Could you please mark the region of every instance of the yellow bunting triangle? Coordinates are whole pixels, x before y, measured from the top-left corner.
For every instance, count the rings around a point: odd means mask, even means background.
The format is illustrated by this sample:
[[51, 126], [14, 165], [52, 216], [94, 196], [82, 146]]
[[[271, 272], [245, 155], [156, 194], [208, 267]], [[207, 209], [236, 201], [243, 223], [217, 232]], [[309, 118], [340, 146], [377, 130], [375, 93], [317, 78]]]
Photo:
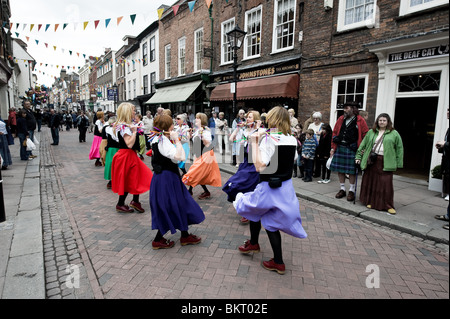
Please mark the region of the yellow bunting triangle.
[[87, 21], [85, 22], [84, 23], [84, 30], [85, 30], [89, 22]]
[[164, 11], [164, 8], [161, 8], [157, 10], [158, 15], [158, 19], [162, 19], [161, 18]]

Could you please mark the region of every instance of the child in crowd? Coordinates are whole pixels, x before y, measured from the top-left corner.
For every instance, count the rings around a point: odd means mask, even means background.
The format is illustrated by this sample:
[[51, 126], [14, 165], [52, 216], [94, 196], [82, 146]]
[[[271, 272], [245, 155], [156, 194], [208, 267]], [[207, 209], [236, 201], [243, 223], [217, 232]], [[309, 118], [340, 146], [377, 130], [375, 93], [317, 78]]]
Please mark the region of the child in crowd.
[[305, 172], [305, 176], [303, 179], [304, 182], [311, 182], [312, 180], [312, 172], [315, 154], [316, 148], [316, 143], [314, 139], [314, 130], [310, 129], [309, 128], [306, 132], [306, 138], [303, 144], [302, 149], [302, 159], [304, 167]]

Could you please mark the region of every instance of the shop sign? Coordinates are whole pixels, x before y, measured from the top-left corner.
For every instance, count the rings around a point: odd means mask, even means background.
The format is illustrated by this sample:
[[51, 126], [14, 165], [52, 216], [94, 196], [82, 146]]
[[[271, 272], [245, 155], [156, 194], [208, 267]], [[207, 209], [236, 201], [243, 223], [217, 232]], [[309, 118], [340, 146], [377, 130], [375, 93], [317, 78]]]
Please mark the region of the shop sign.
[[449, 56], [449, 44], [444, 45], [438, 45], [433, 47], [411, 50], [389, 54], [389, 57], [387, 63], [395, 63], [415, 60], [433, 58], [445, 56]]
[[[244, 72], [238, 73], [238, 80], [254, 79], [262, 77], [277, 75], [281, 75], [287, 73], [300, 70], [300, 63], [292, 64], [274, 67], [270, 67]], [[233, 75], [225, 75], [216, 77], [214, 81], [218, 84], [218, 82], [233, 81]]]

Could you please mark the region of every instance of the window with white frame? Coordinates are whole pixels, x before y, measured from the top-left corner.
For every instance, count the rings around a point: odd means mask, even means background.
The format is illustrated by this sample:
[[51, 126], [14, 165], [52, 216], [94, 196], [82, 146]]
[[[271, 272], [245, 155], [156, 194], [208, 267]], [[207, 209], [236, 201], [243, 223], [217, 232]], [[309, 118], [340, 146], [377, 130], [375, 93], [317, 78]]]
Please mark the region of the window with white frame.
[[363, 27], [371, 27], [375, 26], [376, 20], [376, 0], [339, 0], [339, 7], [338, 20], [337, 31], [343, 31]]
[[144, 66], [148, 64], [148, 44], [149, 43], [145, 42], [142, 47], [143, 55], [143, 64]]
[[136, 94], [136, 79], [133, 79], [133, 97], [134, 99], [137, 95]]
[[295, 14], [296, 16], [296, 0], [276, 0], [274, 5], [275, 5], [274, 11], [274, 15], [273, 48], [273, 52], [282, 51], [293, 48], [294, 46]]
[[200, 29], [195, 31], [194, 38], [195, 38], [194, 45], [194, 72], [197, 72], [201, 70], [203, 63], [203, 38], [204, 32], [203, 34], [203, 29]]
[[244, 54], [244, 58], [260, 57], [261, 48], [261, 39], [262, 9], [262, 5], [261, 5], [247, 12], [245, 18], [245, 29], [247, 33], [244, 44], [245, 44]]
[[186, 55], [185, 57], [186, 51], [186, 39], [185, 37], [178, 39], [178, 74], [179, 76], [187, 74], [186, 73], [186, 63], [185, 65], [186, 59], [185, 61]]
[[132, 80], [128, 81], [128, 99], [132, 99], [131, 94], [131, 81]]
[[151, 89], [150, 93], [154, 93], [156, 90], [155, 86], [156, 78], [156, 72], [152, 72], [150, 75], [150, 91]]
[[227, 64], [233, 62], [233, 53], [232, 46], [228, 39], [227, 34], [230, 31], [235, 28], [235, 22], [234, 18], [231, 19], [226, 21], [222, 23], [221, 28], [221, 64]]
[[359, 108], [364, 110], [366, 105], [368, 86], [368, 74], [356, 74], [354, 75], [349, 75], [334, 77], [333, 79], [332, 98], [330, 120], [330, 124], [334, 124], [339, 116], [343, 114], [343, 105], [348, 102], [355, 102], [359, 103]]
[[424, 10], [449, 3], [449, 0], [401, 0], [400, 5], [400, 10], [399, 15], [401, 16], [405, 15]]
[[150, 40], [150, 62], [151, 62], [155, 61], [156, 57], [156, 42], [155, 37], [152, 37]]
[[171, 76], [171, 46], [170, 44], [165, 46], [165, 78], [170, 78]]
[[143, 93], [144, 95], [150, 93], [148, 92], [148, 88], [149, 82], [148, 75], [144, 75], [143, 78]]

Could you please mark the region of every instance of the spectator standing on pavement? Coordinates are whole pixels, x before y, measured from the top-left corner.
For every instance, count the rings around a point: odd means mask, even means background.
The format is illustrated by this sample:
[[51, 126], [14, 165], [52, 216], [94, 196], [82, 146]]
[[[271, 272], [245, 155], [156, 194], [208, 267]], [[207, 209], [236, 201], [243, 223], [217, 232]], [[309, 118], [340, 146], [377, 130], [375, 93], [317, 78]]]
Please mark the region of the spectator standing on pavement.
[[[314, 138], [317, 146], [318, 146], [320, 139], [320, 135], [322, 131], [322, 127], [324, 123], [322, 121], [322, 115], [320, 112], [316, 112], [312, 114], [313, 119], [313, 123], [309, 125], [308, 129], [312, 129], [314, 132]], [[317, 157], [316, 157], [313, 162], [313, 177], [320, 177], [320, 164]]]
[[23, 110], [19, 110], [17, 120], [17, 137], [19, 138], [20, 148], [20, 159], [24, 161], [29, 160], [28, 155], [26, 149], [26, 144], [24, 145], [24, 141], [26, 143], [27, 137], [29, 136], [29, 134], [27, 128], [26, 118], [26, 114], [25, 110], [21, 109]]
[[292, 182], [292, 174], [294, 161], [296, 157], [297, 140], [291, 135], [290, 121], [288, 112], [283, 107], [279, 106], [270, 110], [267, 117], [269, 131], [263, 133], [259, 132], [251, 135], [252, 151], [252, 158], [256, 169], [260, 174], [260, 182], [254, 191], [244, 194], [238, 193], [234, 205], [238, 214], [250, 220], [250, 232], [251, 238], [238, 248], [240, 252], [246, 254], [260, 251], [259, 240], [261, 225], [265, 228], [275, 257], [267, 261], [263, 261], [262, 266], [268, 270], [275, 271], [280, 274], [285, 274], [285, 266], [282, 255], [282, 241], [280, 231], [299, 238], [306, 238], [307, 235], [302, 226], [298, 200]]
[[89, 109], [86, 113], [87, 116], [89, 120], [89, 132], [92, 133], [93, 131], [95, 122], [93, 121], [94, 119], [94, 115], [92, 111], [90, 110]]
[[86, 142], [86, 133], [89, 127], [89, 118], [85, 114], [82, 110], [77, 118], [77, 120], [76, 120], [79, 132], [79, 143]]
[[43, 117], [42, 110], [39, 108], [37, 108], [34, 114], [35, 115], [38, 131], [39, 132], [41, 132], [42, 120], [42, 115]]
[[387, 212], [395, 215], [394, 200], [393, 173], [399, 168], [403, 168], [403, 155], [404, 153], [402, 140], [398, 132], [394, 128], [390, 117], [387, 113], [383, 113], [378, 116], [372, 129], [366, 135], [358, 149], [355, 160], [357, 165], [361, 165], [361, 169], [364, 170], [361, 186], [360, 198], [361, 202], [369, 208]]
[[98, 111], [96, 115], [97, 120], [96, 121], [94, 127], [94, 136], [89, 155], [89, 159], [91, 160], [96, 159], [95, 166], [102, 166], [100, 159], [101, 155], [100, 157], [99, 147], [101, 143], [102, 139], [102, 135], [101, 135], [103, 127], [105, 123], [104, 118], [104, 114], [102, 111]]
[[305, 140], [302, 146], [302, 152], [301, 154], [304, 167], [305, 176], [303, 179], [304, 182], [312, 182], [313, 163], [314, 163], [316, 149], [317, 147], [314, 137], [314, 132], [312, 129], [308, 129], [306, 132]]
[[51, 109], [50, 112], [51, 113], [50, 122], [51, 136], [52, 134], [53, 143], [50, 145], [59, 145], [59, 129], [61, 118], [60, 120], [60, 115], [57, 113], [56, 113], [54, 109]]
[[201, 200], [210, 198], [210, 193], [206, 186], [206, 185], [210, 185], [214, 187], [221, 187], [222, 185], [220, 171], [214, 152], [212, 143], [211, 132], [207, 126], [208, 120], [206, 114], [197, 112], [195, 122], [195, 130], [192, 136], [193, 146], [193, 152], [196, 158], [186, 174], [183, 176], [182, 180], [189, 188], [189, 193], [193, 196], [193, 188], [200, 184], [204, 191], [198, 198]]
[[[331, 171], [335, 171], [338, 172], [340, 187], [339, 191], [335, 197], [339, 199], [347, 196], [348, 201], [354, 201], [356, 189], [355, 183], [356, 179], [356, 171], [355, 160], [356, 152], [369, 129], [364, 119], [359, 114], [357, 102], [348, 102], [344, 104], [344, 115], [340, 116], [337, 121], [333, 131], [330, 155], [332, 159], [330, 167]], [[345, 181], [347, 173], [349, 175], [350, 187], [347, 195]]]
[[[126, 102], [119, 105], [117, 112], [117, 120], [113, 126], [113, 139], [119, 144], [119, 149], [113, 158], [111, 170], [112, 184], [112, 191], [120, 196], [116, 206], [116, 211], [120, 213], [132, 213], [133, 209], [140, 213], [146, 212], [139, 201], [139, 195], [149, 191], [153, 173], [139, 158], [136, 154], [140, 147], [137, 132], [138, 127], [132, 123], [135, 116], [135, 105]], [[128, 193], [132, 194], [133, 198], [129, 205], [125, 205], [125, 201]]]
[[245, 111], [241, 108], [238, 113], [236, 118], [233, 120], [232, 127], [232, 132], [230, 136], [229, 140], [232, 144], [232, 163], [231, 165], [238, 167], [240, 162], [239, 158], [241, 149], [243, 129], [245, 124]]
[[72, 118], [71, 114], [70, 114], [66, 111], [64, 115], [64, 120], [66, 127], [66, 131], [70, 131], [70, 129], [72, 126]]
[[146, 148], [148, 151], [151, 147], [150, 143], [148, 142], [148, 138], [153, 128], [153, 119], [152, 115], [150, 111], [147, 111], [145, 116], [144, 116], [142, 120], [144, 126], [143, 127], [146, 144]]
[[318, 177], [322, 179], [317, 182], [326, 184], [330, 182], [330, 178], [331, 172], [326, 166], [328, 160], [330, 155], [331, 147], [332, 129], [329, 124], [323, 124], [321, 132], [318, 146], [316, 150], [316, 159], [318, 167]]
[[[447, 129], [445, 137], [443, 141], [439, 141], [436, 145], [439, 153], [442, 153], [442, 158], [441, 167], [443, 175], [443, 195], [447, 194], [445, 199], [449, 201], [449, 194], [448, 196], [449, 190], [448, 191], [449, 183], [449, 172], [450, 166], [449, 168], [450, 163], [449, 162], [450, 160], [448, 156], [449, 154], [449, 129]], [[449, 222], [449, 211], [450, 203], [447, 210], [447, 215], [436, 215], [435, 218], [441, 220]], [[449, 230], [449, 224], [443, 226], [443, 228]], [[447, 107], [447, 119], [449, 119], [449, 110]]]
[[[29, 100], [25, 100], [23, 104], [25, 110], [27, 115], [26, 117], [27, 125], [27, 129], [29, 134], [29, 138], [33, 141], [34, 141], [34, 132], [36, 128], [37, 123], [35, 118], [34, 113], [31, 108], [31, 103]], [[29, 159], [30, 158], [34, 158], [38, 156], [32, 154], [32, 151], [27, 151]]]
[[137, 125], [139, 128], [137, 134], [138, 139], [139, 137], [140, 148], [138, 152], [137, 153], [141, 160], [144, 160], [143, 154], [145, 154], [146, 146], [146, 144], [144, 132], [143, 126], [144, 128], [144, 122], [143, 124], [142, 118], [143, 118], [141, 114], [137, 114], [135, 115], [134, 124]]
[[162, 249], [174, 247], [174, 242], [163, 237], [169, 230], [173, 235], [177, 229], [181, 231], [181, 236], [180, 241], [181, 245], [191, 245], [201, 243], [201, 238], [189, 233], [188, 230], [189, 225], [201, 223], [205, 218], [203, 211], [188, 192], [181, 179], [177, 162], [181, 162], [185, 161], [186, 156], [179, 136], [173, 125], [172, 118], [166, 115], [161, 115], [155, 118], [154, 127], [158, 133], [151, 138], [153, 176], [150, 189], [150, 205], [152, 217], [152, 229], [158, 230], [157, 234], [152, 243], [153, 249]]
[[5, 170], [10, 165], [12, 165], [12, 160], [11, 156], [8, 142], [7, 138], [8, 132], [6, 126], [7, 126], [5, 120], [4, 122], [0, 116], [0, 153], [3, 160], [2, 168], [0, 169]]
[[[301, 159], [303, 158], [301, 156], [303, 144], [306, 138], [306, 133], [302, 133], [303, 129], [302, 124], [300, 124], [300, 123], [296, 125], [294, 134], [293, 135], [297, 140], [297, 154], [296, 158], [294, 162], [293, 175], [293, 177], [304, 178], [304, 166]], [[299, 168], [299, 174], [297, 174], [297, 165]]]
[[288, 111], [290, 117], [290, 121], [291, 131], [293, 132], [295, 131], [295, 127], [298, 123], [298, 119], [296, 118], [295, 117], [295, 110], [292, 108], [291, 107]]
[[314, 122], [313, 118], [313, 114], [317, 112], [314, 112], [316, 111], [312, 112], [311, 116], [304, 122], [303, 127], [303, 133], [306, 133], [306, 131], [309, 127], [310, 124]]
[[209, 117], [208, 124], [209, 129], [210, 127], [212, 138], [212, 142], [214, 146], [216, 143], [215, 137], [216, 133], [216, 124], [215, 120], [217, 119], [217, 113], [213, 111], [210, 118]]
[[12, 134], [17, 136], [17, 128], [16, 130], [17, 124], [17, 117], [18, 119], [17, 113], [14, 107], [11, 107], [9, 111], [8, 120], [7, 122], [11, 129], [11, 132]]
[[227, 121], [224, 117], [224, 112], [219, 112], [219, 117], [215, 120], [216, 124], [215, 125], [216, 129], [217, 143], [219, 150], [219, 152], [222, 156], [224, 147], [224, 143], [225, 145], [225, 154], [229, 153], [228, 129], [228, 125]]

